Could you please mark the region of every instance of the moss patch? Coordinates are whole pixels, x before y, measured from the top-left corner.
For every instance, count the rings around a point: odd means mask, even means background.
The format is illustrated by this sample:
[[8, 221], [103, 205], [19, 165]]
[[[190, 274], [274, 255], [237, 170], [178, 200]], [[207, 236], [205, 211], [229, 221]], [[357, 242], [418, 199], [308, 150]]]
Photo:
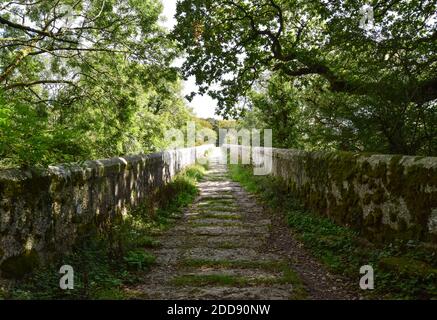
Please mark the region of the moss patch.
[[[243, 229], [244, 227], [245, 226], [241, 224], [236, 222], [224, 222], [219, 225], [221, 227], [233, 227], [237, 228], [239, 227]], [[199, 228], [208, 227], [215, 226], [209, 223], [191, 223], [190, 226], [194, 228]], [[225, 219], [224, 221], [226, 221]]]
[[212, 285], [227, 286], [249, 286], [250, 280], [242, 277], [238, 277], [226, 275], [185, 275], [183, 276], [178, 276], [171, 280], [171, 284], [178, 286], [208, 286]]
[[217, 245], [217, 248], [222, 249], [231, 249], [240, 248], [241, 246], [241, 245], [237, 243], [227, 242], [222, 242]]
[[239, 208], [232, 206], [199, 206], [196, 210], [200, 213], [207, 213], [212, 211], [215, 212], [231, 212], [231, 213], [240, 211], [239, 210]]
[[276, 277], [277, 276], [271, 276], [249, 277], [228, 275], [224, 274], [202, 275], [187, 275], [179, 276], [174, 278], [170, 281], [173, 285], [180, 286], [229, 286], [242, 287], [263, 285], [284, 284], [293, 284], [298, 278], [295, 274], [290, 271], [287, 274]]
[[[437, 168], [428, 168], [419, 162], [420, 158], [415, 158], [413, 163], [409, 157], [399, 156], [375, 156], [343, 152], [317, 153], [307, 152], [294, 156], [290, 165], [290, 159], [275, 158], [277, 167], [287, 172], [287, 168], [291, 165], [305, 173], [303, 178], [297, 186], [294, 176], [287, 182], [288, 186], [307, 208], [329, 217], [337, 223], [353, 228], [373, 240], [388, 242], [398, 238], [406, 238], [423, 241], [436, 241], [429, 233], [427, 226], [431, 212], [431, 208], [437, 207], [437, 192], [431, 190], [437, 186]], [[401, 201], [405, 201], [411, 219], [404, 221], [391, 217], [392, 224], [383, 225], [382, 219], [377, 215], [366, 220], [362, 218], [363, 207], [373, 205], [380, 208], [389, 201], [395, 206], [399, 206], [398, 211], [402, 210]], [[256, 182], [248, 187], [249, 192], [257, 189]]]
[[380, 259], [379, 263], [379, 267], [383, 270], [391, 272], [395, 272], [402, 276], [412, 277], [416, 276], [433, 278], [437, 280], [437, 269], [430, 266], [426, 263], [422, 261], [407, 258], [403, 257], [386, 257]]
[[273, 261], [262, 261], [230, 260], [217, 260], [195, 259], [187, 259], [182, 261], [178, 264], [182, 267], [196, 267], [200, 268], [204, 267], [227, 268], [231, 269], [234, 268], [246, 269], [247, 268], [268, 270], [275, 271], [280, 271], [287, 267], [287, 264], [283, 262]]
[[34, 250], [29, 250], [31, 251], [27, 251], [20, 255], [11, 257], [6, 259], [2, 264], [0, 268], [2, 277], [9, 279], [20, 279], [22, 278], [40, 265], [40, 261], [38, 253]]
[[203, 214], [200, 216], [195, 216], [190, 218], [194, 220], [199, 219], [206, 219], [210, 218], [211, 219], [230, 220], [242, 220], [242, 217], [238, 215], [220, 214]]

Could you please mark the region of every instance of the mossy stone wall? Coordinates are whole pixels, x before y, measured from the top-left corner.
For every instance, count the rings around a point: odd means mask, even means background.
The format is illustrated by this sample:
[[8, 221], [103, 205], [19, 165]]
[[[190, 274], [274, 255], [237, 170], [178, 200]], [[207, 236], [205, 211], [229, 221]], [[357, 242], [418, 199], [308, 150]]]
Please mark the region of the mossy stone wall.
[[4, 170], [0, 172], [0, 277], [19, 277], [36, 265], [58, 254], [67, 252], [81, 234], [99, 229], [103, 230], [117, 217], [126, 214], [129, 208], [134, 207], [147, 199], [157, 188], [170, 181], [175, 174], [185, 167], [194, 163], [196, 158], [196, 152], [202, 153], [213, 146], [207, 145], [199, 147], [183, 149], [153, 154], [86, 162], [82, 165], [63, 165], [51, 167], [47, 170], [38, 172], [34, 171]]
[[[437, 242], [437, 157], [419, 157], [392, 155], [371, 155], [336, 152], [307, 152], [295, 150], [273, 149], [267, 149], [266, 153], [271, 154], [272, 158], [272, 175], [282, 178], [293, 192], [301, 198], [307, 207], [329, 217], [338, 223], [355, 229], [370, 239], [378, 241], [389, 241], [395, 238], [410, 239], [432, 242]], [[255, 152], [264, 152], [261, 148]]]

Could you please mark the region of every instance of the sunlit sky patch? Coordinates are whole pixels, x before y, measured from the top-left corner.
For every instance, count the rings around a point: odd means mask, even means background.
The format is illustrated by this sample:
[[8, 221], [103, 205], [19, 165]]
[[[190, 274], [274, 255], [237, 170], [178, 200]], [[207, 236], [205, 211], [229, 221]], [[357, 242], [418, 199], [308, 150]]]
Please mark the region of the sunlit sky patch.
[[[192, 108], [198, 117], [205, 118], [220, 118], [215, 115], [215, 110], [217, 106], [217, 102], [211, 98], [207, 95], [201, 96], [199, 95], [194, 98], [192, 102], [187, 101], [188, 105]], [[176, 12], [176, 0], [162, 0], [164, 6], [164, 10], [163, 15], [165, 19], [160, 23], [164, 26], [170, 30], [173, 28], [176, 23], [174, 16]], [[188, 81], [184, 81], [184, 87], [183, 94], [186, 95], [190, 94], [192, 92], [197, 92], [198, 90], [194, 77], [191, 77]], [[180, 65], [182, 61], [177, 61], [176, 64]]]

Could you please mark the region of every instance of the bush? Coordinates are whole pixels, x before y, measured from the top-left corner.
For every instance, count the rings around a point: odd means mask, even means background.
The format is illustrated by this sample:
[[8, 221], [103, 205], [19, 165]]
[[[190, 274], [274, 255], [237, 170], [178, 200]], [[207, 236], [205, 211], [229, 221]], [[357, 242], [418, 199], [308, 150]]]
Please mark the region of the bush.
[[124, 256], [124, 260], [127, 264], [129, 269], [137, 271], [149, 269], [151, 265], [155, 262], [156, 258], [152, 255], [148, 253], [141, 249], [136, 249], [134, 250], [128, 251], [125, 257]]

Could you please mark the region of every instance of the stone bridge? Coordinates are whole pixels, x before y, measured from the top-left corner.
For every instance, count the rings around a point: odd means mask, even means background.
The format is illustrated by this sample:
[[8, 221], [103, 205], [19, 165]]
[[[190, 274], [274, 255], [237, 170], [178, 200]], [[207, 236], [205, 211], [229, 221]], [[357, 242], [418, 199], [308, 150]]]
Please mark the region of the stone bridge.
[[[118, 214], [127, 214], [128, 210], [147, 200], [149, 194], [172, 179], [175, 174], [185, 167], [195, 163], [196, 156], [212, 149], [223, 158], [223, 150], [207, 145], [198, 147], [153, 154], [86, 162], [82, 164], [54, 166], [45, 171], [31, 171], [5, 170], [0, 172], [0, 266], [5, 260], [25, 255], [48, 259], [55, 254], [69, 250], [82, 230], [104, 223], [110, 223]], [[430, 158], [387, 155], [366, 155], [343, 153], [307, 152], [291, 150], [253, 148], [253, 156], [272, 158], [271, 174], [280, 178], [310, 208], [333, 219], [338, 223], [358, 230], [364, 235], [376, 241], [388, 241], [395, 238], [414, 239], [429, 242], [437, 242], [437, 158]], [[186, 222], [174, 229], [167, 242], [166, 251], [159, 255], [167, 269], [174, 267], [176, 262], [194, 263], [191, 256], [213, 258], [218, 261], [222, 258], [244, 260], [248, 271], [234, 271], [245, 279], [262, 272], [266, 284], [270, 280], [277, 284], [271, 294], [281, 298], [287, 290], [288, 282], [277, 277], [277, 269], [266, 272], [257, 267], [263, 263], [261, 257], [277, 261], [279, 269], [283, 264], [275, 252], [269, 252], [265, 240], [272, 237], [270, 230], [273, 222], [263, 212], [262, 208], [236, 184], [229, 181], [226, 174], [226, 165], [220, 165], [218, 158], [214, 158], [209, 178], [200, 184], [201, 196], [187, 212]], [[199, 292], [199, 296], [209, 297], [260, 294], [266, 290], [260, 282], [258, 291]], [[171, 293], [171, 288], [159, 285], [161, 276], [169, 270], [163, 269], [153, 275], [149, 285], [155, 286], [156, 297]], [[175, 274], [175, 281], [184, 281], [190, 274]], [[181, 250], [191, 241], [195, 244], [190, 252]], [[220, 199], [220, 211], [213, 207], [215, 197]], [[216, 248], [212, 254], [209, 250], [210, 246]], [[239, 147], [239, 153], [248, 149]], [[297, 244], [290, 243], [291, 248]]]

